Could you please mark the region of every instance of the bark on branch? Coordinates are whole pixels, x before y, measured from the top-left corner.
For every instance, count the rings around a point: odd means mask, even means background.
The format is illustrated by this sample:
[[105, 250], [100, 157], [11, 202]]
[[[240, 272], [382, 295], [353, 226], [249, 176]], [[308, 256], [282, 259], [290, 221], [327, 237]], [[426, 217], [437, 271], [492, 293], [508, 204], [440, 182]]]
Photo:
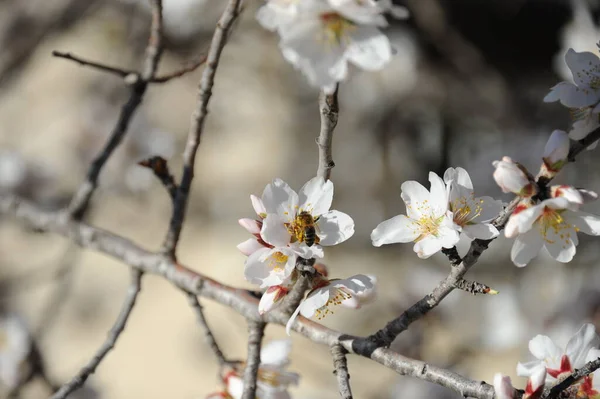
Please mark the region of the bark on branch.
[[346, 355], [346, 350], [339, 344], [335, 344], [331, 346], [332, 359], [333, 357], [334, 373], [337, 378], [338, 386], [341, 399], [351, 399], [353, 398], [351, 390], [350, 381], [349, 383], [350, 377], [348, 370]]
[[266, 323], [259, 321], [249, 321], [248, 324], [249, 335], [248, 340], [248, 347], [247, 360], [243, 379], [244, 383], [242, 399], [256, 399], [257, 383], [260, 361], [260, 354]]

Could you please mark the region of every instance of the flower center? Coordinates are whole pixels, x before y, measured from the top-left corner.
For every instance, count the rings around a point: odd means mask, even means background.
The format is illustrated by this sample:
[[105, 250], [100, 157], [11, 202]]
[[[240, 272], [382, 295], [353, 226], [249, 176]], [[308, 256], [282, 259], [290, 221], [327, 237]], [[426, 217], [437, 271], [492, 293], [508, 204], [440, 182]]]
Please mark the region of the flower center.
[[284, 254], [281, 252], [277, 251], [270, 256], [270, 262], [269, 264], [275, 272], [280, 272], [284, 269], [288, 259], [288, 256]]
[[291, 224], [287, 226], [288, 230], [292, 236], [291, 242], [305, 242], [309, 247], [315, 244], [318, 244], [320, 240], [316, 233], [316, 222], [318, 221], [319, 217], [314, 218], [309, 212], [302, 211], [296, 215], [296, 216]]
[[350, 30], [354, 29], [355, 25], [350, 21], [335, 12], [330, 12], [319, 15], [324, 28], [325, 36], [325, 42], [329, 44], [342, 44], [342, 41], [346, 40]]
[[453, 213], [453, 218], [454, 222], [460, 226], [464, 226], [471, 223], [470, 222], [474, 219], [481, 215], [482, 209], [483, 199], [481, 199], [477, 202], [473, 201], [469, 202], [466, 197], [458, 198], [450, 204], [451, 209]]
[[273, 387], [277, 387], [281, 385], [280, 378], [280, 373], [276, 371], [267, 369], [259, 368], [258, 373], [258, 380], [263, 383], [264, 383]]
[[439, 226], [443, 219], [443, 216], [435, 220], [432, 216], [423, 216], [415, 223], [417, 224], [416, 228], [420, 234], [413, 242], [417, 242], [430, 235], [437, 236], [439, 230]]
[[[553, 369], [549, 367], [546, 367], [548, 374], [555, 378], [560, 379], [563, 375], [565, 376], [569, 374], [573, 371], [570, 361], [569, 357], [566, 355], [562, 355], [560, 363], [559, 369]], [[546, 359], [546, 363], [551, 363], [553, 359]]]
[[318, 320], [320, 320], [329, 314], [335, 313], [328, 307], [333, 306], [340, 305], [344, 300], [352, 298], [352, 294], [344, 287], [340, 287], [338, 288], [334, 288], [330, 290], [330, 296], [327, 302], [321, 307], [315, 311], [316, 316]]
[[546, 243], [553, 244], [557, 242], [547, 236], [552, 232], [554, 236], [558, 236], [560, 240], [564, 241], [565, 247], [572, 241], [570, 233], [578, 231], [578, 228], [572, 225], [566, 223], [561, 214], [565, 210], [558, 210], [547, 207], [545, 207], [541, 216], [539, 217], [537, 222], [539, 226], [541, 235]]
[[574, 122], [577, 121], [587, 119], [591, 114], [591, 107], [582, 107], [580, 108], [570, 108], [569, 111], [571, 118]]

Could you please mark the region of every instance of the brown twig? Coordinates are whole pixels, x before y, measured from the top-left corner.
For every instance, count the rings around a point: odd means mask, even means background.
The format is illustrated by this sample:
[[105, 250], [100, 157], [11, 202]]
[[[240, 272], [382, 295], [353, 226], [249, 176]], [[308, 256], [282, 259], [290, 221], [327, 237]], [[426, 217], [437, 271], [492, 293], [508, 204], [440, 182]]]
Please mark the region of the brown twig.
[[167, 190], [172, 200], [174, 200], [176, 195], [177, 190], [177, 186], [174, 179], [169, 170], [167, 161], [163, 158], [159, 156], [154, 156], [150, 158], [139, 162], [138, 161], [138, 165], [151, 169], [154, 174], [161, 182]]
[[153, 83], [164, 83], [176, 78], [180, 77], [195, 70], [206, 62], [207, 57], [208, 56], [204, 55], [194, 61], [191, 61], [189, 64], [184, 66], [178, 70], [167, 74], [155, 77], [150, 81]]
[[322, 91], [319, 98], [319, 103], [321, 124], [320, 133], [317, 142], [319, 149], [319, 163], [317, 175], [327, 180], [330, 178], [331, 170], [335, 165], [332, 156], [332, 144], [333, 132], [337, 124], [339, 111], [338, 98], [338, 93], [339, 85], [336, 85], [335, 91], [331, 94], [326, 94]]
[[162, 0], [152, 0], [152, 24], [142, 73], [133, 82], [130, 86], [130, 94], [127, 102], [123, 105], [117, 122], [110, 135], [109, 139], [102, 150], [92, 163], [88, 171], [85, 181], [79, 188], [68, 207], [68, 212], [73, 218], [81, 220], [85, 214], [92, 196], [98, 184], [98, 179], [102, 169], [114, 151], [118, 147], [126, 133], [131, 120], [142, 101], [149, 82], [155, 75], [162, 53], [162, 32], [163, 28], [162, 17]]
[[61, 387], [52, 397], [52, 399], [63, 399], [82, 386], [90, 375], [94, 373], [96, 369], [106, 356], [114, 347], [119, 337], [124, 330], [128, 319], [135, 304], [138, 295], [141, 289], [141, 283], [142, 271], [135, 269], [131, 269], [131, 282], [121, 311], [106, 340], [96, 353], [90, 362], [86, 366], [81, 369], [75, 377]]
[[582, 378], [591, 374], [595, 371], [600, 368], [600, 358], [596, 359], [587, 363], [581, 368], [574, 371], [567, 377], [563, 380], [551, 388], [545, 399], [556, 399], [560, 397], [561, 392], [565, 391], [571, 386], [576, 383]]
[[248, 328], [249, 333], [248, 340], [248, 347], [247, 360], [243, 378], [244, 385], [243, 390], [242, 399], [255, 399], [256, 397], [258, 373], [260, 362], [260, 354], [266, 323], [259, 321], [248, 321]]
[[183, 172], [175, 200], [169, 228], [162, 247], [162, 252], [175, 259], [175, 253], [183, 225], [194, 172], [195, 159], [204, 128], [204, 124], [208, 111], [208, 106], [212, 93], [214, 82], [222, 51], [226, 43], [229, 31], [238, 15], [241, 0], [229, 0], [227, 5], [216, 27], [207, 56], [207, 64], [203, 72], [199, 88], [197, 106], [193, 114], [183, 158]]
[[347, 351], [339, 344], [335, 344], [331, 346], [331, 351], [333, 360], [334, 372], [337, 378], [339, 392], [342, 399], [351, 399], [353, 398], [351, 390], [350, 381], [350, 376], [348, 370], [346, 355]]
[[218, 361], [221, 367], [222, 366], [229, 363], [218, 345], [214, 336], [208, 324], [204, 315], [203, 309], [196, 295], [192, 293], [187, 294], [189, 301], [190, 305], [195, 312], [199, 323], [204, 330], [205, 339], [208, 344], [217, 358]]

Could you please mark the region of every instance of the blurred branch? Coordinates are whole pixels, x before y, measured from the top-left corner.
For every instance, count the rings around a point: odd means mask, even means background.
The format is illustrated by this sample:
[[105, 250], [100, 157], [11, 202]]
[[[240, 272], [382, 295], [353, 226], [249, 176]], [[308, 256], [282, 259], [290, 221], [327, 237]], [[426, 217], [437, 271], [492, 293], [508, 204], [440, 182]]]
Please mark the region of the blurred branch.
[[331, 351], [333, 359], [334, 371], [335, 376], [336, 374], [339, 390], [339, 392], [342, 399], [351, 399], [353, 398], [351, 390], [350, 381], [349, 383], [350, 377], [348, 370], [346, 355], [346, 350], [339, 344], [335, 344], [331, 346]]
[[176, 196], [177, 190], [177, 186], [174, 179], [169, 170], [167, 161], [163, 158], [159, 156], [155, 156], [148, 159], [142, 161], [137, 164], [139, 165], [151, 169], [154, 174], [161, 182], [167, 190], [172, 200], [174, 200]]
[[143, 70], [139, 77], [130, 86], [130, 97], [122, 107], [118, 120], [105, 146], [92, 163], [88, 171], [86, 179], [77, 191], [68, 207], [68, 213], [78, 220], [82, 219], [86, 212], [92, 196], [97, 186], [100, 173], [103, 167], [114, 151], [118, 147], [126, 133], [130, 122], [142, 101], [149, 82], [153, 79], [162, 54], [162, 32], [163, 28], [162, 17], [162, 0], [152, 0], [152, 24], [147, 47]]
[[224, 12], [218, 22], [207, 54], [207, 64], [203, 72], [199, 88], [197, 106], [193, 114], [187, 141], [183, 157], [183, 172], [175, 200], [168, 231], [164, 240], [162, 252], [174, 259], [177, 246], [183, 225], [194, 172], [195, 159], [204, 128], [204, 124], [208, 111], [208, 106], [212, 93], [213, 86], [222, 51], [225, 45], [231, 28], [240, 11], [241, 0], [229, 0]]
[[587, 363], [581, 368], [574, 371], [567, 377], [563, 380], [558, 383], [551, 388], [545, 399], [557, 399], [561, 397], [560, 394], [571, 386], [576, 383], [582, 378], [591, 374], [595, 371], [600, 368], [600, 358], [596, 359]]
[[326, 180], [330, 179], [331, 170], [335, 165], [332, 156], [332, 144], [333, 132], [337, 124], [338, 120], [339, 107], [338, 102], [338, 95], [339, 83], [332, 94], [328, 94], [321, 92], [319, 99], [320, 116], [321, 124], [320, 133], [317, 142], [319, 149], [319, 163], [317, 176], [322, 177]]
[[180, 77], [188, 73], [196, 70], [197, 68], [205, 63], [207, 59], [206, 54], [194, 61], [191, 61], [189, 64], [176, 71], [163, 75], [155, 77], [150, 81], [153, 83], [166, 83], [172, 79]]
[[96, 353], [90, 362], [83, 368], [79, 372], [75, 377], [65, 384], [53, 395], [51, 399], [63, 399], [82, 386], [90, 375], [95, 372], [96, 369], [105, 357], [114, 347], [118, 338], [124, 330], [128, 319], [135, 304], [138, 295], [141, 289], [141, 283], [142, 271], [135, 269], [131, 269], [131, 282], [121, 311], [115, 323], [110, 331], [107, 339]]
[[260, 364], [260, 354], [266, 323], [259, 321], [254, 321], [248, 320], [248, 327], [249, 332], [248, 343], [248, 347], [247, 360], [243, 380], [244, 384], [243, 389], [242, 399], [255, 399], [256, 397], [258, 372]]
[[218, 361], [221, 367], [229, 362], [226, 359], [218, 345], [214, 336], [205, 318], [202, 307], [196, 295], [192, 293], [188, 293], [188, 297], [190, 305], [195, 312], [199, 323], [204, 330], [205, 339], [211, 348], [217, 358]]

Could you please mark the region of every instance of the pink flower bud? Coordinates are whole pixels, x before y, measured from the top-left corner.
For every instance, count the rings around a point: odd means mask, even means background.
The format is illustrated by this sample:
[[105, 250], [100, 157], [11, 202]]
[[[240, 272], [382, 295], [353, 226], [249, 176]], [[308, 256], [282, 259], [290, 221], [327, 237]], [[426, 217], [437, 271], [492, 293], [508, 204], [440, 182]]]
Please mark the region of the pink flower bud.
[[511, 158], [504, 156], [501, 161], [494, 161], [493, 164], [496, 169], [493, 175], [496, 182], [505, 193], [511, 192], [520, 196], [527, 197], [531, 197], [537, 193], [537, 187], [535, 183], [529, 179], [526, 169], [518, 163], [513, 162]]
[[261, 298], [258, 308], [259, 312], [261, 315], [268, 312], [276, 307], [281, 304], [281, 300], [289, 293], [289, 289], [280, 285], [272, 286], [267, 289]]
[[528, 381], [523, 399], [539, 399], [543, 394], [546, 376], [546, 367], [543, 365], [539, 365], [533, 372]]
[[262, 223], [253, 219], [246, 218], [242, 218], [237, 222], [249, 232], [254, 235], [260, 234]]
[[555, 173], [559, 171], [564, 165], [567, 162], [570, 144], [570, 140], [568, 135], [566, 132], [559, 130], [555, 130], [548, 140], [544, 151], [543, 160], [546, 168], [551, 172]]
[[494, 377], [494, 386], [496, 397], [498, 399], [513, 399], [515, 391], [511, 383], [510, 377], [497, 373]]

